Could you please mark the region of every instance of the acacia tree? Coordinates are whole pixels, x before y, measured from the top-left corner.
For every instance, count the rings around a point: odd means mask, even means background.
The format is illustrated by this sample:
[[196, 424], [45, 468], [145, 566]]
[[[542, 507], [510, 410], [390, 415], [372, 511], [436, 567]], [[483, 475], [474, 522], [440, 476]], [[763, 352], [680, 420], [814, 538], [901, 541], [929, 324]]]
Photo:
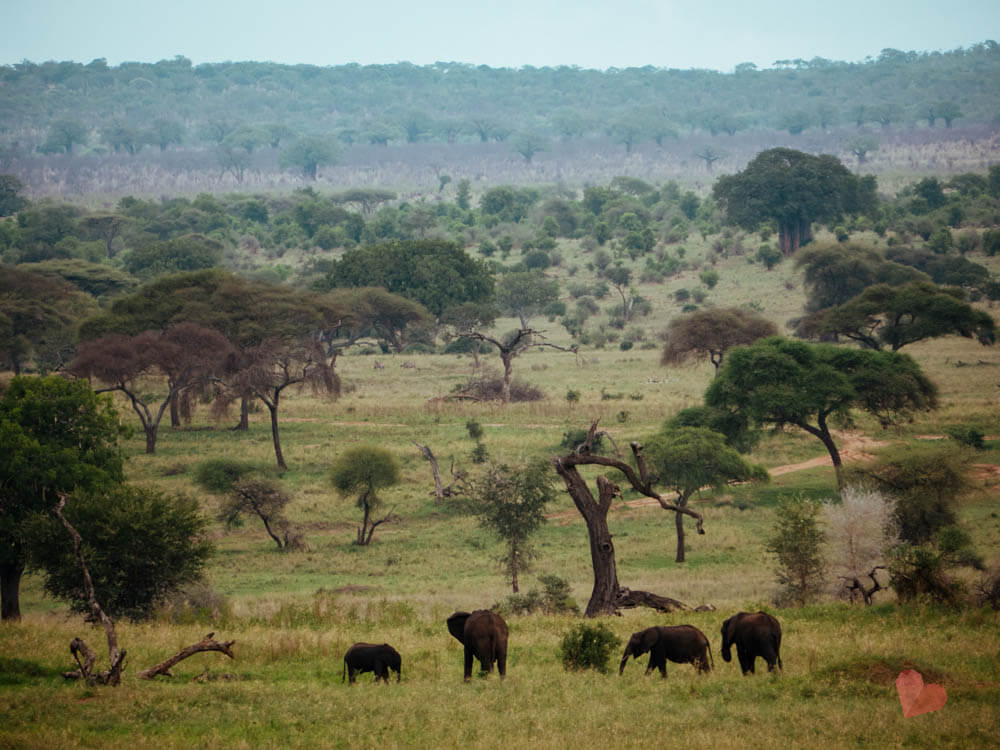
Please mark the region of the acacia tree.
[[25, 535], [24, 523], [32, 514], [48, 512], [54, 506], [60, 493], [102, 488], [123, 480], [123, 459], [117, 442], [122, 431], [117, 414], [108, 398], [96, 395], [87, 383], [56, 376], [40, 377], [15, 376], [0, 397], [0, 567], [0, 619], [19, 619], [19, 588], [31, 542]]
[[235, 360], [234, 372], [226, 378], [232, 395], [244, 396], [250, 394], [261, 401], [267, 408], [269, 412], [273, 446], [277, 464], [282, 469], [288, 468], [282, 452], [279, 427], [279, 411], [282, 394], [291, 386], [309, 385], [316, 391], [322, 390], [336, 397], [340, 394], [340, 380], [320, 341], [308, 338], [289, 341], [270, 337], [257, 346], [246, 349]]
[[[686, 508], [692, 495], [704, 487], [721, 487], [732, 481], [766, 480], [768, 476], [764, 468], [747, 463], [736, 450], [726, 444], [724, 435], [704, 427], [681, 427], [664, 429], [646, 444], [647, 463], [657, 483], [676, 493], [676, 506]], [[675, 561], [680, 563], [685, 561], [683, 511], [676, 511], [675, 518], [677, 543]]]
[[731, 307], [727, 308], [706, 308], [673, 318], [668, 326], [660, 362], [662, 366], [679, 365], [690, 359], [707, 355], [712, 363], [717, 374], [727, 351], [735, 346], [748, 345], [759, 339], [777, 334], [777, 328], [772, 322], [752, 310]]
[[842, 460], [831, 431], [831, 420], [850, 424], [850, 409], [855, 408], [871, 413], [885, 427], [917, 411], [936, 407], [936, 388], [911, 357], [897, 352], [883, 352], [793, 341], [779, 337], [770, 337], [731, 351], [726, 362], [704, 395], [706, 404], [726, 411], [750, 423], [775, 427], [796, 426], [821, 440], [830, 455], [839, 488], [843, 487]]
[[357, 493], [357, 505], [363, 512], [362, 524], [357, 530], [356, 544], [360, 546], [369, 546], [376, 527], [392, 519], [391, 512], [379, 519], [373, 518], [381, 506], [381, 499], [378, 494], [379, 490], [389, 487], [399, 482], [400, 476], [398, 464], [392, 453], [380, 447], [362, 445], [347, 450], [336, 459], [330, 473], [330, 480], [334, 488], [344, 497]]
[[756, 230], [762, 222], [770, 220], [777, 224], [782, 252], [789, 256], [811, 238], [811, 222], [831, 221], [846, 213], [858, 212], [874, 204], [874, 179], [856, 177], [836, 157], [829, 155], [813, 155], [787, 148], [775, 148], [761, 152], [739, 173], [718, 178], [713, 188], [713, 195], [725, 212], [728, 220], [750, 231]]
[[276, 483], [264, 478], [251, 476], [237, 479], [232, 484], [220, 507], [218, 518], [231, 528], [241, 525], [243, 515], [255, 516], [263, 523], [266, 532], [276, 544], [278, 549], [283, 551], [303, 546], [302, 536], [294, 530], [284, 514], [284, 509], [291, 500], [291, 495], [283, 491]]
[[993, 318], [985, 311], [975, 309], [965, 301], [965, 294], [961, 289], [941, 286], [925, 281], [914, 281], [902, 286], [880, 284], [871, 286], [845, 304], [823, 311], [819, 320], [813, 321], [813, 330], [819, 334], [843, 336], [857, 342], [865, 348], [879, 350], [886, 346], [895, 352], [906, 345], [931, 338], [955, 334], [968, 338], [976, 338], [983, 346], [995, 343], [996, 327]]
[[[188, 390], [205, 385], [222, 374], [224, 365], [232, 350], [226, 338], [216, 331], [191, 323], [182, 323], [163, 331], [146, 331], [135, 336], [113, 334], [82, 344], [75, 359], [67, 366], [67, 371], [79, 377], [93, 378], [108, 385], [95, 389], [99, 393], [119, 390], [127, 396], [140, 421], [146, 437], [146, 454], [155, 453], [158, 428], [168, 406]], [[165, 375], [166, 393], [158, 404], [144, 393], [143, 377]]]
[[548, 278], [539, 270], [506, 273], [499, 276], [496, 283], [496, 299], [502, 313], [517, 316], [523, 329], [527, 329], [530, 318], [536, 315], [546, 306], [558, 298], [559, 290], [559, 280]]
[[506, 552], [501, 561], [508, 576], [515, 594], [519, 591], [518, 574], [528, 570], [535, 553], [528, 539], [545, 520], [544, 507], [556, 496], [546, 460], [540, 460], [518, 468], [496, 463], [488, 467], [482, 476], [471, 484], [469, 494], [473, 502], [473, 509], [483, 527], [495, 533], [506, 544]]
[[49, 274], [31, 272], [15, 267], [0, 266], [0, 362], [6, 363], [15, 374], [21, 374], [25, 365], [33, 361], [37, 368], [44, 371], [61, 366], [70, 358], [77, 339], [78, 321], [98, 310], [95, 301], [75, 286]]
[[641, 443], [630, 443], [635, 466], [625, 460], [619, 455], [612, 457], [598, 455], [591, 449], [598, 434], [596, 421], [590, 425], [586, 440], [569, 454], [553, 459], [554, 468], [563, 480], [575, 506], [584, 518], [588, 531], [594, 580], [593, 590], [585, 612], [587, 617], [615, 613], [621, 607], [644, 605], [667, 611], [686, 608], [683, 604], [675, 600], [641, 591], [632, 591], [620, 585], [618, 580], [614, 546], [607, 522], [607, 515], [613, 499], [621, 493], [619, 486], [603, 476], [596, 477], [598, 495], [596, 499], [579, 471], [580, 466], [595, 465], [608, 467], [621, 473], [635, 491], [656, 500], [663, 509], [689, 515], [697, 520], [697, 533], [703, 534], [702, 515], [691, 509], [667, 502], [653, 487], [653, 479], [647, 467]]

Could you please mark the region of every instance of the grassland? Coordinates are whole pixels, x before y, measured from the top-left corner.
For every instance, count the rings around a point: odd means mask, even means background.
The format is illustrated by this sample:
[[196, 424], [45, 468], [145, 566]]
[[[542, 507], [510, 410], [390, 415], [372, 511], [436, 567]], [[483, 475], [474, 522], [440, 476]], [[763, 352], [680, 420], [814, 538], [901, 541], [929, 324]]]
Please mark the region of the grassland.
[[[669, 665], [665, 683], [631, 662], [623, 676], [565, 672], [556, 654], [561, 637], [577, 620], [567, 615], [512, 616], [509, 678], [461, 681], [461, 650], [443, 626], [451, 611], [489, 606], [510, 592], [496, 562], [501, 547], [452, 501], [435, 502], [430, 468], [412, 442], [430, 445], [446, 473], [451, 459], [474, 471], [466, 422], [478, 420], [491, 458], [514, 465], [532, 456], [559, 454], [563, 434], [598, 419], [620, 445], [647, 436], [678, 409], [697, 403], [713, 372], [707, 363], [676, 369], [660, 368], [656, 347], [567, 353], [534, 349], [516, 360], [516, 375], [544, 390], [544, 401], [506, 406], [442, 400], [473, 371], [469, 355], [377, 356], [342, 357], [337, 365], [348, 389], [336, 402], [303, 391], [283, 402], [282, 437], [290, 469], [279, 478], [294, 498], [288, 516], [305, 531], [308, 549], [280, 554], [258, 525], [212, 530], [218, 549], [208, 569], [209, 584], [227, 602], [220, 612], [117, 625], [130, 664], [121, 687], [95, 689], [62, 680], [60, 672], [73, 666], [66, 645], [77, 635], [103, 651], [103, 636], [43, 594], [39, 577], [28, 576], [22, 590], [22, 622], [0, 626], [0, 747], [21, 748], [568, 747], [984, 747], [994, 744], [1000, 720], [1000, 614], [987, 610], [947, 611], [928, 606], [899, 606], [888, 596], [868, 610], [832, 599], [796, 610], [772, 607], [774, 575], [763, 545], [778, 499], [794, 492], [832, 498], [835, 484], [828, 466], [776, 474], [771, 484], [702, 494], [693, 501], [705, 517], [705, 536], [688, 535], [688, 563], [673, 564], [673, 517], [629, 494], [610, 513], [621, 583], [718, 609], [665, 615], [637, 609], [605, 622], [620, 638], [649, 625], [690, 622], [711, 637], [716, 670], [701, 678], [687, 665]], [[941, 408], [889, 433], [860, 417], [854, 433], [879, 441], [926, 440], [954, 424], [973, 424], [990, 436], [1000, 435], [1000, 352], [956, 337], [907, 348], [941, 389]], [[197, 495], [212, 515], [219, 499], [196, 490], [192, 470], [207, 457], [228, 456], [274, 466], [266, 413], [255, 412], [249, 433], [232, 433], [202, 410], [187, 429], [163, 431], [155, 456], [143, 455], [140, 431], [128, 443], [130, 479]], [[353, 545], [360, 512], [327, 484], [328, 466], [343, 449], [361, 443], [376, 443], [391, 450], [401, 462], [403, 481], [384, 495], [398, 522], [380, 526], [369, 549]], [[743, 678], [719, 657], [719, 626], [731, 612], [765, 606], [784, 623], [783, 674]], [[537, 536], [536, 573], [554, 573], [569, 581], [576, 601], [585, 605], [592, 581], [585, 525], [563, 492]], [[779, 323], [801, 310], [802, 293], [785, 264], [770, 273], [735, 256], [717, 264], [721, 280], [708, 299], [716, 304], [753, 300]], [[356, 640], [390, 641], [404, 656], [400, 685], [340, 684], [342, 653]], [[997, 480], [982, 472], [960, 512], [981, 553], [993, 562], [1000, 544]], [[948, 704], [936, 713], [904, 720], [892, 681], [903, 667], [913, 667], [948, 689]], [[200, 654], [175, 667], [174, 678], [142, 683], [134, 674], [208, 633], [235, 641], [235, 663], [217, 654]], [[766, 438], [750, 458], [772, 469], [825, 455], [818, 440], [786, 432]], [[678, 310], [668, 293], [698, 277], [693, 269], [661, 286], [639, 289], [655, 303], [652, 319], [640, 323], [653, 334]], [[994, 447], [976, 457], [977, 464], [1000, 464]], [[565, 399], [567, 390], [579, 391], [579, 402]]]

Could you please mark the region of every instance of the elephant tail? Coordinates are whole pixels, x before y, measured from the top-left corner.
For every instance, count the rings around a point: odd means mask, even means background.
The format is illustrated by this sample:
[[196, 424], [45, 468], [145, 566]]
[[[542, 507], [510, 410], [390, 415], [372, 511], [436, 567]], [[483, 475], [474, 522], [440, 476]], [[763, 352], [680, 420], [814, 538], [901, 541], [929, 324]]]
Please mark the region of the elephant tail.
[[710, 668], [714, 671], [714, 656], [713, 658], [710, 642], [707, 642], [707, 650], [709, 657]]
[[347, 669], [347, 661], [345, 657], [344, 662], [344, 664], [342, 674], [342, 683], [345, 681]]

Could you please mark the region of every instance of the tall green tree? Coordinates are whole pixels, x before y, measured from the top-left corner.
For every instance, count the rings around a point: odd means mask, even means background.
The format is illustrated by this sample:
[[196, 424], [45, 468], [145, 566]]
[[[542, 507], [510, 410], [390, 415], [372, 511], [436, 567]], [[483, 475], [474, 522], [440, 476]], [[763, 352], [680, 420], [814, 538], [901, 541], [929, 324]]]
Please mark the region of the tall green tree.
[[0, 266], [0, 363], [4, 363], [16, 374], [20, 374], [28, 364], [34, 363], [37, 370], [46, 371], [58, 368], [69, 360], [75, 347], [81, 321], [97, 312], [98, 308], [94, 299], [63, 279], [44, 273], [36, 273], [9, 266]]
[[781, 249], [785, 255], [790, 255], [811, 238], [811, 223], [816, 222], [830, 222], [846, 214], [862, 212], [875, 204], [875, 180], [854, 176], [836, 157], [829, 155], [816, 156], [789, 148], [775, 148], [761, 152], [739, 173], [719, 178], [713, 188], [713, 195], [725, 212], [728, 221], [754, 232], [764, 221], [774, 221], [778, 227]]
[[[676, 506], [686, 508], [692, 495], [706, 487], [721, 487], [730, 482], [767, 479], [767, 472], [761, 467], [754, 466], [745, 461], [736, 450], [726, 444], [725, 436], [706, 427], [671, 427], [663, 430], [645, 444], [645, 453], [648, 467], [655, 478], [654, 483], [676, 493]], [[682, 512], [675, 512], [676, 537], [677, 541], [675, 561], [681, 563], [685, 561], [685, 538]]]
[[319, 168], [323, 166], [336, 163], [338, 154], [335, 145], [326, 139], [314, 136], [304, 136], [291, 143], [279, 156], [279, 163], [284, 167], [288, 168], [293, 167], [299, 169], [303, 175], [312, 180], [316, 179]]
[[548, 460], [540, 459], [523, 466], [512, 467], [504, 464], [491, 464], [482, 476], [472, 482], [469, 492], [473, 510], [483, 527], [497, 535], [506, 544], [506, 551], [501, 561], [515, 593], [519, 592], [519, 574], [528, 571], [535, 553], [530, 541], [531, 536], [545, 520], [545, 506], [554, 499], [556, 494]]
[[884, 427], [917, 411], [936, 407], [936, 387], [924, 374], [913, 359], [904, 354], [807, 343], [773, 337], [760, 340], [750, 346], [734, 348], [704, 397], [707, 405], [729, 411], [753, 424], [777, 427], [795, 426], [819, 439], [829, 453], [837, 478], [838, 488], [843, 487], [842, 460], [831, 431], [833, 420], [849, 425], [852, 409], [859, 409], [874, 415]]
[[3, 620], [20, 618], [20, 584], [32, 542], [26, 535], [26, 522], [35, 514], [49, 512], [56, 504], [61, 493], [104, 489], [123, 480], [123, 459], [118, 443], [122, 430], [110, 399], [96, 395], [86, 382], [69, 380], [58, 376], [38, 377], [16, 376], [0, 396], [0, 608]]
[[[109, 616], [141, 620], [148, 619], [164, 598], [185, 584], [199, 580], [214, 547], [207, 535], [208, 520], [201, 514], [197, 499], [180, 495], [171, 495], [156, 489], [122, 484], [88, 492], [74, 493], [62, 513], [83, 538], [83, 552], [98, 602]], [[56, 598], [68, 600], [75, 612], [89, 612], [90, 608], [73, 544], [61, 522], [51, 514], [32, 518], [28, 531], [34, 540], [29, 563], [43, 572], [45, 589]]]
[[418, 301], [438, 318], [445, 309], [466, 302], [485, 302], [492, 298], [494, 291], [494, 280], [492, 272], [485, 262], [473, 259], [456, 243], [439, 240], [405, 240], [367, 246], [347, 251], [316, 286], [321, 292], [340, 287], [381, 287], [389, 291]]

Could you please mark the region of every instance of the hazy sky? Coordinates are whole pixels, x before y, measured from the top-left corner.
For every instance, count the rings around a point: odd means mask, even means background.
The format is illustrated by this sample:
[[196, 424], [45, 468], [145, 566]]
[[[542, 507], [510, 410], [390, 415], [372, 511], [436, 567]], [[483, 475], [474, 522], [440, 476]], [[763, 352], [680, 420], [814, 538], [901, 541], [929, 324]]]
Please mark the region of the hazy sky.
[[250, 60], [321, 65], [453, 61], [501, 67], [572, 65], [588, 68], [628, 67], [707, 68], [728, 71], [741, 61], [769, 67], [775, 60], [818, 57], [857, 62], [886, 48], [922, 51], [945, 51], [1000, 37], [1000, 0], [577, 0], [511, 0], [491, 2], [436, 0], [151, 0], [0, 0], [4, 30], [0, 37], [0, 64], [52, 60], [87, 62], [103, 56], [113, 66], [125, 61], [155, 61], [183, 54], [195, 63]]

